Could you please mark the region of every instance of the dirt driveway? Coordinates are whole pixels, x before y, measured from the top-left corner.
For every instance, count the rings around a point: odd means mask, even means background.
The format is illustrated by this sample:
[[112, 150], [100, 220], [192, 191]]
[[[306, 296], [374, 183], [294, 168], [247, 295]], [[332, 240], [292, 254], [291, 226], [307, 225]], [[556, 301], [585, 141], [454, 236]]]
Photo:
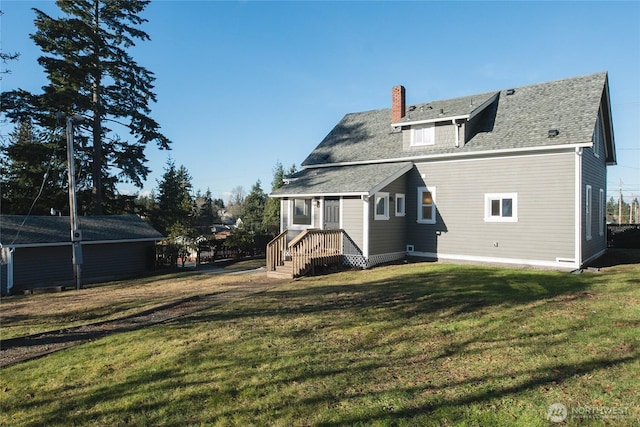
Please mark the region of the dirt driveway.
[[[266, 275], [262, 269], [242, 272], [227, 273], [237, 278], [222, 286], [214, 287], [215, 283], [207, 287], [206, 291], [198, 292], [200, 288], [190, 289], [191, 295], [170, 302], [114, 319], [32, 335], [0, 340], [0, 368], [6, 366], [39, 357], [64, 349], [98, 339], [111, 334], [135, 330], [151, 326], [193, 313], [247, 297], [259, 293], [264, 292], [278, 285], [281, 281], [265, 279]], [[208, 271], [213, 276], [222, 276], [221, 271]], [[261, 275], [257, 280], [248, 280], [250, 275]], [[182, 289], [186, 291], [188, 285], [186, 281]], [[4, 316], [10, 308], [5, 305]], [[134, 294], [138, 289], [132, 288]], [[72, 295], [74, 290], [67, 293]], [[242, 280], [239, 276], [246, 276]], [[94, 290], [95, 293], [103, 290]]]

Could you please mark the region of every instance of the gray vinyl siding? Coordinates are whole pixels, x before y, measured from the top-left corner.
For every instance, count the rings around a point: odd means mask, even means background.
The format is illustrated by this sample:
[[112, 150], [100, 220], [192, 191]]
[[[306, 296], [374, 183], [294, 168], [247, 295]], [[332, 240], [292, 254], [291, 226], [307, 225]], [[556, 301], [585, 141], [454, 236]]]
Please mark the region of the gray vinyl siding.
[[450, 122], [446, 122], [444, 123], [435, 123], [435, 128], [434, 132], [435, 140], [435, 144], [431, 145], [411, 146], [411, 134], [410, 127], [408, 127], [402, 132], [403, 144], [403, 151], [427, 151], [431, 149], [436, 150], [445, 147], [455, 147], [456, 136], [455, 136], [458, 131], [459, 145], [463, 145], [465, 137], [465, 128], [463, 124], [459, 128]]
[[363, 246], [363, 217], [364, 203], [361, 198], [349, 197], [342, 198], [341, 211], [342, 221], [341, 226], [359, 248], [362, 250]]
[[[607, 173], [605, 160], [604, 147], [600, 147], [600, 156], [596, 157], [592, 149], [588, 148], [583, 150], [582, 161], [582, 210], [581, 214], [582, 218], [583, 229], [581, 233], [582, 245], [582, 261], [586, 260], [600, 253], [606, 249], [606, 225], [603, 229], [605, 233], [601, 236], [599, 226], [600, 222], [604, 223], [606, 219], [606, 185]], [[592, 238], [587, 240], [586, 199], [586, 189], [588, 184], [592, 187], [591, 200], [591, 232]], [[600, 218], [599, 193], [600, 189], [605, 190], [604, 199], [604, 215]]]
[[0, 295], [5, 295], [7, 292], [8, 283], [7, 272], [8, 268], [6, 264], [0, 264]]
[[73, 283], [72, 250], [71, 246], [64, 246], [25, 248], [16, 248], [13, 255], [13, 280], [14, 288], [51, 286], [59, 284]]
[[[81, 267], [81, 275], [83, 282], [96, 280], [129, 276], [152, 270], [154, 257], [154, 242], [133, 242], [133, 243], [89, 244], [82, 246], [83, 258], [83, 263]], [[62, 246], [27, 248], [16, 248], [14, 255], [14, 289], [74, 284], [71, 246]]]
[[[345, 197], [341, 199], [341, 226], [358, 246], [361, 250], [363, 247], [363, 200], [359, 197]], [[322, 218], [322, 206], [317, 207], [315, 202], [312, 202], [313, 222], [311, 226], [299, 226], [291, 228], [288, 217], [290, 210], [289, 204], [292, 199], [284, 199], [282, 210], [282, 222], [285, 229], [288, 228], [287, 237], [288, 241], [292, 240], [306, 228], [316, 228], [323, 229]]]
[[370, 196], [369, 211], [369, 255], [375, 255], [402, 252], [406, 251], [406, 220], [407, 216], [395, 216], [395, 196], [398, 192], [406, 195], [406, 175], [404, 175], [389, 185], [380, 190], [380, 192], [388, 192], [394, 199], [394, 201], [389, 203], [389, 220], [375, 220], [375, 195]]
[[137, 242], [133, 243], [120, 243], [93, 245], [87, 245], [83, 246], [83, 252], [84, 262], [82, 272], [88, 278], [98, 278], [121, 277], [136, 274], [150, 270], [153, 266], [154, 248], [154, 242]]
[[[416, 252], [469, 257], [556, 262], [557, 258], [574, 259], [575, 245], [574, 195], [575, 191], [575, 153], [572, 151], [560, 154], [511, 157], [466, 161], [421, 163], [410, 173], [407, 194], [407, 244], [413, 244]], [[484, 222], [485, 197], [486, 193], [518, 193], [518, 222]], [[423, 186], [436, 187], [437, 222], [433, 225], [417, 223], [417, 188]]]

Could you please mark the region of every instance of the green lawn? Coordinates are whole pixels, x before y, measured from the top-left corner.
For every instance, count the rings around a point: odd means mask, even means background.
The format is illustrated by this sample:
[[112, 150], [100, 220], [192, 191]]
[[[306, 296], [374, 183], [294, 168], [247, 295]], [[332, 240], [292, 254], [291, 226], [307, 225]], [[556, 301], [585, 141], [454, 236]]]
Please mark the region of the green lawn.
[[[624, 265], [582, 274], [424, 263], [346, 272], [287, 282], [270, 291], [154, 327], [115, 335], [40, 359], [0, 369], [0, 426], [193, 426], [422, 425], [505, 426], [558, 426], [546, 419], [550, 404], [563, 403], [569, 412], [564, 425], [640, 425], [640, 265]], [[2, 304], [25, 303], [26, 299], [8, 299]], [[109, 293], [108, 286], [83, 291]], [[223, 280], [242, 280], [240, 275]]]

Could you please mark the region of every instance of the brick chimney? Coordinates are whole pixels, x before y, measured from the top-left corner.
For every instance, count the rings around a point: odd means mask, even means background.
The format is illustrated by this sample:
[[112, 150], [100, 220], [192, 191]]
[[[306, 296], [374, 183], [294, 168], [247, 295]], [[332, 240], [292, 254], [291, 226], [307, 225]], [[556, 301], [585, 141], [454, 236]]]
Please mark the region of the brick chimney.
[[406, 110], [405, 101], [405, 88], [399, 85], [392, 88], [392, 118], [391, 116], [392, 123], [399, 122], [405, 115]]

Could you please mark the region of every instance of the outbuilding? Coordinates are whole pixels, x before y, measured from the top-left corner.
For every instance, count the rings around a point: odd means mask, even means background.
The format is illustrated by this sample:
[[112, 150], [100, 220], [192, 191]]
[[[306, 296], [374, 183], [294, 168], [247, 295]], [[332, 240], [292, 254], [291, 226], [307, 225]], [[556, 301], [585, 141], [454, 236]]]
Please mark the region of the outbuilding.
[[[73, 246], [71, 239], [70, 218], [63, 216], [34, 216], [0, 215], [0, 289], [3, 295], [39, 288], [59, 286], [70, 286], [75, 284], [72, 256]], [[82, 283], [103, 281], [142, 274], [153, 269], [155, 262], [155, 244], [164, 237], [149, 224], [136, 215], [112, 215], [108, 216], [85, 216], [79, 218], [79, 226], [81, 233], [82, 258], [81, 271]]]

